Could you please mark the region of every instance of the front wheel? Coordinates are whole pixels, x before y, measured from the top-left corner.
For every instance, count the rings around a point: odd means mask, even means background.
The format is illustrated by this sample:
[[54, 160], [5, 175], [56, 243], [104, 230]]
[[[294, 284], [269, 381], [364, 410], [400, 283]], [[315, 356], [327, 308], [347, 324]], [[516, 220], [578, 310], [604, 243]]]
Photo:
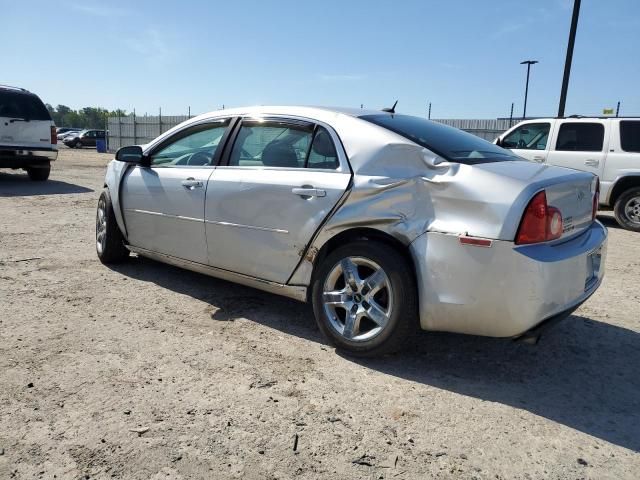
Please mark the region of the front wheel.
[[621, 194], [615, 202], [614, 211], [615, 218], [619, 225], [626, 229], [633, 231], [640, 232], [640, 187], [635, 187], [627, 190]]
[[113, 209], [109, 191], [105, 188], [101, 194], [98, 203], [96, 215], [96, 249], [98, 257], [102, 263], [107, 264], [122, 262], [129, 256], [129, 252], [124, 243], [124, 238], [118, 226]]
[[74, 145], [74, 148], [78, 148], [76, 149], [82, 148], [82, 143], [80, 141], [76, 141]]
[[417, 296], [413, 270], [407, 260], [392, 247], [370, 241], [358, 241], [339, 248], [327, 256], [320, 266], [312, 286], [312, 296], [314, 312], [320, 331], [338, 348], [358, 356], [377, 356], [399, 350], [409, 342], [411, 334], [417, 330]]

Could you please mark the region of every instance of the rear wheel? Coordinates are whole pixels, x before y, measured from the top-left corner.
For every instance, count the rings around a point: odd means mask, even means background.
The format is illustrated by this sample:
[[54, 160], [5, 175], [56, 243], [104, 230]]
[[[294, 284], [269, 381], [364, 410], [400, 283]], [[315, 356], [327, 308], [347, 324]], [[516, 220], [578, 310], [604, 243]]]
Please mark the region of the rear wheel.
[[35, 181], [45, 181], [49, 178], [50, 174], [50, 168], [51, 170], [50, 164], [44, 166], [32, 167], [27, 167], [26, 170], [30, 180]]
[[634, 231], [640, 232], [640, 187], [635, 187], [627, 190], [619, 196], [615, 203], [614, 210], [614, 214], [617, 221], [623, 228]]
[[358, 241], [339, 248], [327, 256], [320, 266], [312, 287], [312, 297], [315, 316], [320, 330], [336, 347], [358, 356], [376, 356], [396, 351], [406, 345], [417, 328], [417, 297], [414, 276], [410, 265], [402, 255], [391, 247], [369, 241]]
[[105, 188], [101, 194], [98, 203], [96, 215], [96, 249], [98, 257], [102, 263], [107, 264], [122, 262], [129, 257], [129, 252], [125, 245], [123, 236], [117, 224], [110, 197], [109, 191]]

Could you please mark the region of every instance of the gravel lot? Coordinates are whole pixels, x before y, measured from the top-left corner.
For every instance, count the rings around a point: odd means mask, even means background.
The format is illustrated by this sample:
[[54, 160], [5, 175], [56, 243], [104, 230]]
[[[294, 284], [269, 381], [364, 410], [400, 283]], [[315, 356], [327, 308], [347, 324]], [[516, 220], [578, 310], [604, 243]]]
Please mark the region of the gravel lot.
[[617, 228], [608, 214], [601, 218], [611, 228], [605, 283], [589, 302], [533, 346], [508, 341], [446, 334], [422, 334], [418, 346], [402, 354], [373, 361], [357, 361], [341, 356], [323, 343], [307, 305], [139, 258], [112, 269], [99, 264], [94, 251], [94, 214], [109, 156], [62, 148], [49, 183], [30, 183], [24, 173], [0, 172], [0, 478], [308, 478], [563, 478], [638, 478], [640, 470], [640, 305], [640, 236]]

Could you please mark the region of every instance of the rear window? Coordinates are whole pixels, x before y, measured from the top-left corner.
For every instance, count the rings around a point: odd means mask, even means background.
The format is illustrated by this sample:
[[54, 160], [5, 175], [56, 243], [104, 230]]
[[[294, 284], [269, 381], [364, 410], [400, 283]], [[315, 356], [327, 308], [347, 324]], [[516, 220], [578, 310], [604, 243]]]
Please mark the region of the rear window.
[[378, 114], [359, 117], [365, 120], [394, 132], [430, 150], [446, 160], [453, 162], [467, 164], [474, 164], [518, 160], [523, 160], [511, 152], [486, 141], [478, 137], [458, 129], [417, 117], [393, 114]]
[[47, 109], [40, 99], [36, 96], [31, 94], [12, 91], [0, 90], [0, 117], [19, 118], [27, 120], [51, 120], [51, 117]]
[[629, 152], [640, 152], [640, 121], [620, 121], [620, 133], [622, 150]]

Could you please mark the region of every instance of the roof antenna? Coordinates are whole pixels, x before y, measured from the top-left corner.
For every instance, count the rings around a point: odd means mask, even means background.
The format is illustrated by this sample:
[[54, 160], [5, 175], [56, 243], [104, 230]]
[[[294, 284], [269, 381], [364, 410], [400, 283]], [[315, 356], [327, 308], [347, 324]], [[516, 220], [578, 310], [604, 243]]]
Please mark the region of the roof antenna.
[[398, 102], [398, 100], [397, 99], [391, 108], [383, 108], [382, 110], [383, 112], [387, 112], [393, 114], [395, 114], [395, 108]]

